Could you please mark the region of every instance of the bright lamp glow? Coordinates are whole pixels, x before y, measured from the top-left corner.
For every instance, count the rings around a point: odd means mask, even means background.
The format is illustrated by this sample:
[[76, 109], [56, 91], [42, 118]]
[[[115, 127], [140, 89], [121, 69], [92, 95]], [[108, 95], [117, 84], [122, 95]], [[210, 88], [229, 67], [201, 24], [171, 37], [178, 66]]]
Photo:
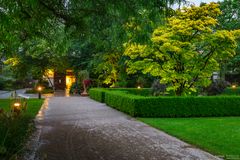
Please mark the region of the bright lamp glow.
[[237, 86], [236, 85], [232, 85], [232, 87], [234, 90]]
[[21, 104], [19, 102], [15, 102], [14, 105], [14, 107], [19, 107]]
[[37, 89], [38, 91], [42, 91], [42, 87], [40, 85]]

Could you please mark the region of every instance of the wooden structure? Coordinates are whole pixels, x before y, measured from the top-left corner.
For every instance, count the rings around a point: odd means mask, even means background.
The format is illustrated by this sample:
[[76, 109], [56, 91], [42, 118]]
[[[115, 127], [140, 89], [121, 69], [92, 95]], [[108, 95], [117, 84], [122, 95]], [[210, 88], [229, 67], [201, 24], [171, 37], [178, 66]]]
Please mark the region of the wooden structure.
[[60, 90], [69, 89], [71, 87], [72, 83], [74, 83], [76, 80], [72, 70], [66, 70], [66, 72], [65, 73], [61, 73], [56, 71], [55, 70], [53, 79], [55, 90]]

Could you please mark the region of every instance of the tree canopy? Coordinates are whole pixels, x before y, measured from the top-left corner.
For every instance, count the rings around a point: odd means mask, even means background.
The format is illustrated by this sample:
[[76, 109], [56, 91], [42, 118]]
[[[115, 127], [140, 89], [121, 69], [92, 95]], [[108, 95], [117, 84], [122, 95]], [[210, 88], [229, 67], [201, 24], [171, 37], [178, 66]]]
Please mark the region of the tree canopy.
[[168, 23], [164, 26], [162, 26], [154, 30], [151, 40], [152, 44], [148, 45], [131, 43], [127, 46], [125, 53], [130, 59], [127, 63], [129, 68], [128, 69], [128, 73], [134, 73], [140, 70], [145, 74], [149, 73], [153, 76], [161, 78], [160, 82], [164, 84], [170, 84], [167, 89], [175, 91], [176, 95], [181, 95], [191, 93], [191, 91], [196, 91], [198, 86], [208, 86], [211, 82], [210, 78], [213, 72], [219, 70], [218, 60], [223, 59], [234, 56], [237, 45], [235, 38], [239, 36], [239, 30], [234, 31], [220, 30], [215, 30], [215, 28], [218, 23], [216, 17], [221, 14], [218, 4], [210, 3], [210, 4], [199, 7], [192, 6], [191, 8], [184, 8], [181, 10], [177, 11], [176, 15], [168, 19]]
[[[21, 69], [20, 65], [28, 63], [30, 67], [41, 63], [31, 63], [33, 58], [37, 61], [46, 60], [45, 67], [59, 67], [63, 63], [58, 64], [60, 56], [64, 62], [68, 61], [73, 68], [85, 68], [87, 63], [95, 56], [92, 55], [99, 54], [112, 53], [122, 51], [122, 46], [123, 42], [127, 41], [127, 35], [125, 31], [125, 24], [131, 21], [140, 21], [142, 16], [146, 16], [153, 21], [162, 21], [160, 17], [172, 14], [173, 10], [169, 7], [171, 4], [183, 2], [186, 0], [168, 0], [164, 1], [158, 0], [153, 0], [149, 1], [141, 0], [116, 1], [110, 0], [89, 0], [85, 1], [71, 0], [0, 0], [0, 35], [0, 47], [1, 57], [12, 58], [8, 62], [10, 65], [15, 60], [19, 61], [25, 59], [30, 61], [13, 65], [13, 69]], [[27, 70], [21, 73], [27, 73]]]

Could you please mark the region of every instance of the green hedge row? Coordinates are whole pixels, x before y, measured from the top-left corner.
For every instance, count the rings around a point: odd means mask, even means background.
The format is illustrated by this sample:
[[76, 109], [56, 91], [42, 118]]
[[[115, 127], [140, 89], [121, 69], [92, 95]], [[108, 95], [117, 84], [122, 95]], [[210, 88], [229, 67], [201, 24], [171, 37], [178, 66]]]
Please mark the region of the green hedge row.
[[102, 88], [92, 88], [92, 90], [91, 88], [89, 92], [90, 98], [91, 98], [102, 103], [106, 102], [105, 101], [105, 92], [110, 91], [122, 91], [126, 92], [130, 94], [137, 95], [146, 96], [150, 96], [151, 94], [151, 90], [148, 88], [137, 89], [135, 88], [108, 88], [110, 89]]
[[105, 92], [108, 90], [101, 88], [93, 88], [89, 90], [89, 94], [90, 98], [91, 98], [102, 103], [106, 102], [105, 101]]
[[[240, 116], [240, 97], [236, 96], [212, 96], [206, 97], [208, 96], [196, 97], [193, 96], [189, 97], [177, 97], [171, 96], [173, 97], [168, 96], [164, 97], [165, 96], [159, 97], [147, 97], [136, 95], [134, 95], [130, 92], [124, 89], [120, 90], [96, 89], [93, 89], [90, 93], [90, 97], [101, 102], [105, 102], [108, 105], [112, 107], [136, 117], [201, 117], [224, 116]], [[100, 97], [104, 99], [102, 99], [95, 97]], [[102, 93], [101, 97], [99, 93]]]
[[135, 101], [135, 111], [134, 116], [141, 117], [205, 117], [226, 116], [240, 116], [240, 97], [234, 97], [226, 96], [228, 97], [220, 96], [212, 96], [210, 97], [168, 97], [136, 98]]
[[222, 95], [240, 95], [240, 87], [235, 88], [229, 87], [228, 87], [223, 91]]

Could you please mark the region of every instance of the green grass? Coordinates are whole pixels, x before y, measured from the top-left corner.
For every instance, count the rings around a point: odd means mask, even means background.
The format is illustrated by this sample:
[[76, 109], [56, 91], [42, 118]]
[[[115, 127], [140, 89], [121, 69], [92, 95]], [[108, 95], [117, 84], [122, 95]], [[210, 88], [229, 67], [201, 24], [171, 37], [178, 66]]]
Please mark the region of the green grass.
[[218, 118], [140, 118], [138, 119], [152, 126], [183, 140], [205, 150], [217, 155], [229, 157], [229, 156], [238, 157], [240, 160], [240, 117], [222, 117]]
[[[4, 118], [0, 118], [0, 159], [3, 160], [12, 158], [17, 156], [21, 152], [26, 141], [28, 137], [34, 128], [33, 124], [33, 120], [38, 112], [43, 102], [43, 100], [35, 99], [29, 99], [28, 102], [28, 106], [27, 111], [23, 113], [18, 117], [12, 120]], [[10, 100], [8, 99], [0, 100], [0, 101], [0, 108], [5, 110], [3, 111], [5, 112], [9, 112], [10, 110]], [[6, 152], [1, 151], [2, 148], [6, 149]]]

